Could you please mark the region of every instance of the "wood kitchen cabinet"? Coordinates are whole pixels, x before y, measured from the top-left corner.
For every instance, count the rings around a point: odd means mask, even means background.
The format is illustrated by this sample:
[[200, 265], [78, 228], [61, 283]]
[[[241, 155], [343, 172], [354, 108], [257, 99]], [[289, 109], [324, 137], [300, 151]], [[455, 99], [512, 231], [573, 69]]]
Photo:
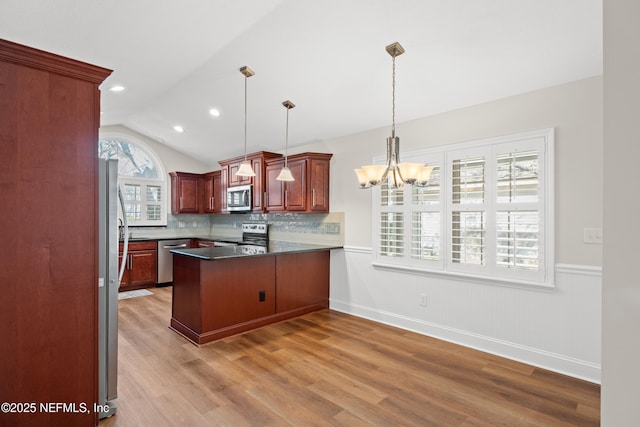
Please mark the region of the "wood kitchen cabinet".
[[274, 159], [266, 161], [266, 203], [265, 210], [269, 212], [289, 211], [293, 212], [322, 213], [329, 212], [329, 169], [331, 154], [317, 153], [302, 153], [287, 157], [288, 165], [295, 180], [290, 182], [278, 181], [276, 178], [284, 164], [284, 159]]
[[182, 172], [171, 172], [171, 206], [173, 214], [191, 214], [218, 213], [222, 212], [226, 204], [226, 191], [223, 186], [222, 171], [214, 171], [204, 174], [198, 174]]
[[221, 179], [223, 190], [226, 196], [226, 188], [242, 185], [253, 185], [253, 201], [252, 199], [253, 212], [267, 212], [264, 204], [266, 176], [266, 162], [272, 159], [282, 158], [281, 154], [262, 151], [253, 153], [247, 155], [247, 160], [251, 162], [254, 171], [257, 176], [251, 177], [241, 177], [235, 176], [238, 170], [245, 157], [241, 156], [219, 162], [222, 169], [222, 175]]
[[292, 156], [288, 158], [288, 166], [295, 180], [290, 182], [279, 181], [276, 179], [284, 165], [284, 159], [279, 159], [267, 162], [266, 171], [266, 194], [265, 207], [268, 212], [293, 211], [306, 211], [306, 182], [307, 178], [306, 169], [306, 159], [297, 159]]
[[125, 260], [123, 261], [123, 244], [119, 244], [119, 268], [125, 262], [126, 267], [121, 281], [119, 290], [123, 291], [143, 288], [155, 286], [157, 282], [157, 242], [131, 242], [128, 246], [128, 252]]
[[92, 410], [93, 403], [98, 401], [98, 165], [97, 152], [100, 115], [100, 84], [111, 74], [110, 70], [0, 39], [0, 151], [1, 155], [0, 184], [3, 205], [0, 226], [3, 235], [0, 307], [0, 322], [3, 326], [0, 360], [0, 396], [7, 402], [64, 402], [69, 405], [87, 403], [88, 411], [50, 413], [38, 410], [31, 413], [8, 412], [0, 414], [0, 426], [32, 425], [90, 426], [98, 424], [98, 413]]
[[202, 175], [203, 189], [204, 194], [202, 199], [203, 213], [218, 213], [222, 211], [222, 205], [221, 180], [221, 171], [214, 171]]
[[197, 174], [181, 172], [172, 172], [169, 174], [171, 177], [171, 209], [173, 214], [187, 214], [185, 213], [195, 214], [200, 213], [204, 207], [202, 200], [204, 193], [202, 190], [203, 184], [203, 180], [201, 175]]

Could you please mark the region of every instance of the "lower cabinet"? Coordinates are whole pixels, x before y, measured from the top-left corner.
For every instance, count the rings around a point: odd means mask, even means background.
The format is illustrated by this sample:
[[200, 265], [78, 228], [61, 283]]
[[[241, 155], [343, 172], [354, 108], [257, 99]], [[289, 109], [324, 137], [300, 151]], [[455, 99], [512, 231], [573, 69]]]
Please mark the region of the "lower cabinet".
[[125, 264], [125, 270], [118, 290], [123, 291], [138, 289], [155, 286], [157, 282], [157, 243], [153, 241], [151, 242], [133, 242], [129, 243], [126, 259], [123, 260], [123, 243], [119, 247], [119, 269], [124, 261]]

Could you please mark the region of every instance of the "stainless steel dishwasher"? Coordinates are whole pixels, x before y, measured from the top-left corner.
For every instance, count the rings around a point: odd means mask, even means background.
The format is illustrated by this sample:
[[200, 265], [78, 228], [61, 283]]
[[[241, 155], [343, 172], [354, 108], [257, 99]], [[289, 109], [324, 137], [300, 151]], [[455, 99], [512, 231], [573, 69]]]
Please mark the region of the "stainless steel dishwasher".
[[171, 249], [190, 248], [190, 239], [180, 239], [176, 240], [158, 240], [158, 284], [167, 284], [173, 282], [173, 254], [169, 253]]

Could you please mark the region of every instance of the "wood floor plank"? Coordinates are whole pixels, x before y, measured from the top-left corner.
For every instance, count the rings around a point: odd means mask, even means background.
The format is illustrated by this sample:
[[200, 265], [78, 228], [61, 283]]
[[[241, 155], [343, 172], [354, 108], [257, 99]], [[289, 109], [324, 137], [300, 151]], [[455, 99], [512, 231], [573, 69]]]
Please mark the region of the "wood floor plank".
[[116, 416], [100, 422], [100, 427], [155, 426], [261, 426], [306, 425], [383, 426], [393, 425], [486, 427], [490, 426], [598, 426], [600, 417], [600, 389], [597, 385], [407, 331], [330, 310], [321, 311], [198, 347], [168, 328], [171, 311], [171, 287], [152, 289], [153, 295], [120, 300], [119, 312], [119, 385]]

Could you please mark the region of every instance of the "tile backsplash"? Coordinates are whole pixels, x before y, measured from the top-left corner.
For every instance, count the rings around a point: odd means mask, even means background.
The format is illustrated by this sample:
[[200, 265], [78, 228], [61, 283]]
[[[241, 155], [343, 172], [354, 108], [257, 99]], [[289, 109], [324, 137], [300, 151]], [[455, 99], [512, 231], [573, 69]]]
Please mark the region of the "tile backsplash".
[[344, 213], [340, 212], [325, 214], [301, 214], [287, 213], [260, 214], [256, 213], [240, 214], [213, 214], [209, 215], [169, 214], [166, 227], [129, 227], [133, 237], [167, 238], [216, 236], [223, 237], [241, 237], [241, 224], [246, 223], [268, 222], [270, 239], [283, 241], [342, 245], [344, 241]]
[[211, 235], [232, 237], [240, 235], [241, 223], [268, 223], [270, 240], [275, 240], [310, 243], [335, 244], [342, 245], [344, 240], [344, 213], [338, 212], [326, 214], [300, 214], [286, 213], [258, 214], [254, 213], [244, 214], [214, 215], [211, 224]]

